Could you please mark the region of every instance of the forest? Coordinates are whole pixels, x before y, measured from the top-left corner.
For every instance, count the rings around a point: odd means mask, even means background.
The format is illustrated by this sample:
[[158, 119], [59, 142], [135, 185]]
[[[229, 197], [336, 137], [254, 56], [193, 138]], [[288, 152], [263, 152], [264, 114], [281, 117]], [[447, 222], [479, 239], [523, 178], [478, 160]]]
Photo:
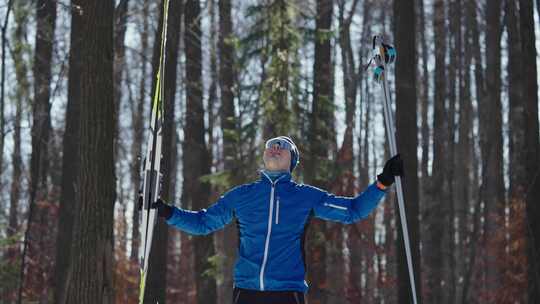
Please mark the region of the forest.
[[[174, 206], [196, 211], [209, 207], [231, 188], [258, 180], [265, 140], [282, 134], [295, 140], [301, 157], [292, 179], [344, 196], [355, 196], [373, 183], [390, 156], [389, 137], [395, 136], [404, 167], [402, 181], [407, 224], [401, 223], [395, 186], [390, 189], [374, 211], [363, 220], [347, 225], [315, 218], [310, 221], [305, 244], [306, 280], [310, 286], [305, 298], [310, 304], [387, 303], [413, 303], [413, 289], [418, 303], [464, 304], [473, 303], [540, 303], [540, 137], [539, 130], [537, 33], [540, 29], [540, 0], [127, 0], [105, 1], [61, 0], [4, 0], [0, 5], [1, 44], [0, 143], [0, 303], [139, 303], [140, 276], [141, 214], [138, 203], [146, 157], [155, 92], [162, 92], [162, 128], [160, 198]], [[207, 236], [191, 235], [171, 227], [160, 217], [154, 230], [143, 303], [233, 303], [233, 272], [239, 246], [238, 227], [233, 223]], [[374, 73], [372, 36], [379, 35], [398, 52], [394, 63], [385, 67], [395, 134], [388, 134], [383, 108], [384, 92]], [[402, 225], [407, 226], [415, 285], [411, 284]]]

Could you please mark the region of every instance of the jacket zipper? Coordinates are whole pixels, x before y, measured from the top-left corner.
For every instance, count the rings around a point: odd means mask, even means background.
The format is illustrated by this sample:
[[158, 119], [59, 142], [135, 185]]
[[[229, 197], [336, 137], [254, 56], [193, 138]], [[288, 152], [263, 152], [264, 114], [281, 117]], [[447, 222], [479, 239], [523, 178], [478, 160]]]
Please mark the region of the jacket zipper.
[[276, 184], [281, 178], [281, 177], [276, 180], [273, 183], [272, 181], [267, 175], [263, 173], [270, 181], [272, 186], [271, 189], [270, 199], [269, 214], [267, 234], [265, 242], [265, 244], [263, 260], [261, 267], [259, 279], [260, 279], [260, 290], [264, 292], [264, 273], [268, 257], [269, 245], [270, 238], [271, 234], [272, 223], [273, 211], [273, 204], [275, 188]]
[[279, 216], [280, 204], [280, 200], [278, 196], [276, 204], [276, 218], [275, 223], [276, 225], [279, 224]]

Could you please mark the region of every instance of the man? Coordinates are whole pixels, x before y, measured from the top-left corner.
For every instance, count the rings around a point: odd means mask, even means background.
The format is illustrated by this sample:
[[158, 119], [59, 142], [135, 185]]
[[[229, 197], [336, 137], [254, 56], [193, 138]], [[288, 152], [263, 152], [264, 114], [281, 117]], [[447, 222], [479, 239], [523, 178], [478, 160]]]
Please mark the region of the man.
[[309, 286], [304, 279], [306, 270], [303, 247], [306, 224], [311, 216], [348, 224], [353, 223], [368, 216], [385, 194], [385, 189], [394, 183], [394, 176], [402, 176], [403, 164], [398, 155], [390, 159], [385, 165], [382, 173], [377, 176], [377, 181], [356, 197], [340, 197], [309, 185], [298, 184], [291, 179], [291, 174], [299, 161], [299, 153], [297, 147], [289, 137], [280, 136], [267, 141], [263, 156], [264, 168], [258, 181], [236, 187], [226, 193], [214, 204], [207, 209], [192, 211], [170, 206], [159, 200], [155, 203], [159, 216], [165, 218], [168, 224], [191, 234], [201, 235], [210, 233], [222, 228], [236, 218], [239, 229], [239, 249], [234, 274], [233, 304], [255, 304], [260, 303], [277, 304], [297, 304], [304, 303], [304, 294]]

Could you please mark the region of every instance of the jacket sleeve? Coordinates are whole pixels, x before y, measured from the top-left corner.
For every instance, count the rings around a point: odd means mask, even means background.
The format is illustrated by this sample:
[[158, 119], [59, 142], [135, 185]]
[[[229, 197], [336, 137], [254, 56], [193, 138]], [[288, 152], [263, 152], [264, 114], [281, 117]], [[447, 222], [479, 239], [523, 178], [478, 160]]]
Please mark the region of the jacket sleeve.
[[378, 188], [374, 182], [362, 193], [355, 197], [349, 197], [337, 196], [331, 193], [321, 190], [322, 194], [322, 198], [313, 206], [314, 216], [326, 220], [334, 221], [349, 224], [356, 222], [368, 216], [372, 210], [376, 208], [386, 192]]
[[233, 189], [220, 197], [218, 201], [206, 209], [202, 209], [198, 211], [185, 210], [181, 208], [174, 207], [172, 215], [167, 221], [168, 224], [188, 233], [196, 235], [205, 235], [222, 228], [229, 223], [230, 223], [233, 217], [235, 196]]

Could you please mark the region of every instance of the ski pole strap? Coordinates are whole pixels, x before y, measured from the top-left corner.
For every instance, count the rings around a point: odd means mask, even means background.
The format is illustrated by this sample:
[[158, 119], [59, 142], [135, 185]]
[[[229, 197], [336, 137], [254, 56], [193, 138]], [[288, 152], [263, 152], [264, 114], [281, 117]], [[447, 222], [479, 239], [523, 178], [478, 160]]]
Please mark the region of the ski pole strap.
[[382, 61], [384, 58], [384, 62], [386, 65], [392, 63], [396, 60], [397, 53], [394, 47], [388, 44], [384, 43], [381, 36], [374, 36], [372, 42], [372, 47], [376, 52], [375, 57], [376, 61]]
[[382, 79], [383, 78], [384, 66], [380, 65], [376, 67], [374, 71], [374, 79], [377, 81], [375, 82], [380, 82]]
[[380, 83], [384, 76], [384, 72], [386, 66], [393, 63], [396, 59], [397, 53], [394, 47], [388, 44], [384, 43], [381, 36], [374, 36], [372, 42], [372, 47], [374, 54], [370, 61], [368, 65], [372, 62], [376, 63], [373, 76], [376, 82]]

